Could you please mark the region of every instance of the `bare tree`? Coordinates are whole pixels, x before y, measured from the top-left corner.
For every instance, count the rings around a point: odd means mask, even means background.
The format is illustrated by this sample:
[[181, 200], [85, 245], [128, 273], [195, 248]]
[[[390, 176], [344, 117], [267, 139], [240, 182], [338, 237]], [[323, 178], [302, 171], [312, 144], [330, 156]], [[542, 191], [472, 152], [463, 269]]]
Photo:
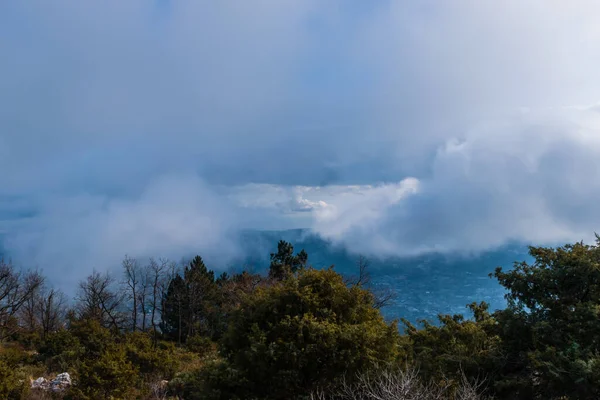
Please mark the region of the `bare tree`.
[[[171, 282], [179, 272], [179, 265], [175, 262], [168, 262], [166, 270], [163, 274], [159, 287], [158, 296], [159, 294], [159, 312], [162, 321], [162, 316], [166, 309], [167, 295], [168, 289]], [[179, 325], [179, 329], [181, 332], [181, 322]], [[181, 339], [179, 339], [179, 344], [181, 344]], [[181, 316], [181, 311], [179, 315]]]
[[376, 286], [372, 286], [370, 289], [374, 296], [374, 308], [380, 309], [386, 306], [393, 304], [397, 297], [397, 293], [391, 288], [387, 287]]
[[359, 255], [356, 262], [356, 266], [358, 271], [358, 275], [350, 275], [345, 277], [346, 284], [353, 286], [358, 286], [365, 287], [371, 284], [371, 277], [369, 269], [370, 265], [369, 259], [362, 255]]
[[166, 400], [168, 397], [168, 381], [164, 380], [154, 380], [149, 383], [148, 386], [150, 390], [150, 395], [149, 400]]
[[456, 390], [455, 395], [455, 400], [483, 400], [487, 398], [491, 400], [491, 397], [485, 396], [486, 388], [486, 379], [484, 378], [478, 377], [470, 381], [461, 367], [461, 382]]
[[21, 307], [19, 311], [19, 318], [21, 326], [28, 332], [33, 332], [38, 331], [40, 327], [38, 302], [42, 289], [42, 285], [38, 286], [40, 287], [35, 288], [31, 295], [27, 297], [27, 298]]
[[26, 300], [20, 310], [19, 315], [21, 326], [30, 332], [39, 332], [44, 339], [48, 333], [58, 330], [64, 322], [66, 313], [66, 297], [62, 291], [53, 288], [49, 288], [42, 282], [32, 293]]
[[146, 332], [147, 326], [147, 320], [148, 310], [149, 306], [152, 283], [152, 274], [148, 267], [140, 269], [140, 280], [139, 287], [137, 293], [141, 316], [141, 330]]
[[164, 304], [164, 295], [168, 287], [170, 281], [176, 272], [176, 264], [164, 259], [157, 260], [150, 258], [149, 263], [145, 266], [137, 271], [138, 277], [138, 282], [136, 292], [137, 302], [139, 311], [138, 312], [141, 316], [141, 330], [146, 331], [148, 323], [148, 313], [150, 317], [150, 326], [156, 330], [159, 315], [162, 311]]
[[125, 293], [126, 299], [130, 301], [131, 313], [131, 330], [133, 333], [137, 329], [138, 321], [138, 312], [139, 288], [142, 278], [140, 269], [136, 260], [127, 256], [126, 255], [122, 263], [124, 278], [123, 286], [125, 286], [126, 294]]
[[150, 277], [151, 289], [150, 308], [151, 320], [151, 324], [153, 332], [154, 343], [156, 344], [157, 338], [157, 317], [160, 311], [162, 288], [164, 284], [165, 276], [169, 268], [169, 263], [167, 259], [159, 259], [157, 262], [155, 259], [151, 258], [147, 268]]
[[95, 271], [91, 275], [79, 283], [79, 290], [76, 299], [77, 303], [77, 310], [80, 318], [90, 318], [95, 319], [100, 322], [103, 326], [119, 330], [123, 327], [124, 316], [122, 310], [124, 297], [123, 293], [114, 288], [114, 278], [108, 273], [103, 275]]
[[238, 307], [244, 297], [253, 292], [257, 287], [269, 285], [268, 284], [267, 280], [263, 278], [260, 274], [250, 272], [244, 269], [241, 273], [234, 273], [226, 280], [219, 283], [222, 295], [225, 299], [225, 304], [227, 304], [229, 308], [234, 309]]
[[18, 325], [16, 321], [16, 315], [24, 304], [32, 297], [34, 293], [42, 284], [44, 280], [42, 276], [36, 271], [23, 272], [18, 270], [10, 263], [0, 260], [0, 341], [18, 329]]
[[464, 374], [457, 388], [448, 384], [429, 382], [425, 382], [420, 378], [417, 369], [395, 369], [384, 369], [358, 374], [353, 383], [343, 381], [338, 389], [330, 390], [318, 390], [309, 397], [313, 400], [402, 400], [484, 400], [483, 381], [470, 382]]
[[67, 307], [67, 299], [65, 295], [62, 291], [53, 288], [41, 290], [37, 299], [37, 305], [42, 333], [42, 337], [45, 338], [50, 333], [59, 330], [64, 324]]
[[357, 381], [354, 385], [344, 385], [341, 392], [348, 399], [372, 399], [393, 400], [397, 399], [416, 400], [425, 399], [438, 400], [447, 399], [445, 395], [448, 389], [446, 385], [427, 384], [421, 381], [418, 375], [418, 371], [413, 369], [403, 370], [386, 370], [384, 369], [371, 374], [359, 374]]
[[359, 286], [370, 291], [373, 295], [374, 299], [373, 306], [379, 309], [392, 304], [396, 297], [395, 291], [390, 288], [383, 287], [373, 282], [370, 272], [370, 267], [371, 265], [369, 259], [362, 255], [359, 255], [356, 264], [358, 275], [352, 275], [345, 277], [346, 284], [352, 286]]

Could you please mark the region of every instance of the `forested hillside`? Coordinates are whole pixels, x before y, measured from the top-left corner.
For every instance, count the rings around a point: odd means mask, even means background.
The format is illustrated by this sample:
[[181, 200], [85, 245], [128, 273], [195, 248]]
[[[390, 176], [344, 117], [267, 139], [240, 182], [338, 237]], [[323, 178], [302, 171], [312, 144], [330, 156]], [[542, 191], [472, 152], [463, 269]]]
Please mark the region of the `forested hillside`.
[[531, 262], [517, 262], [510, 270], [498, 268], [490, 273], [506, 291], [507, 308], [492, 312], [484, 301], [468, 304], [473, 319], [457, 315], [439, 315], [438, 320], [414, 324], [398, 315], [399, 320], [388, 323], [379, 310], [394, 298], [401, 298], [405, 293], [392, 293], [374, 285], [368, 260], [361, 258], [355, 270], [340, 274], [333, 267], [314, 269], [308, 251], [296, 251], [290, 242], [280, 241], [270, 260], [269, 270], [262, 274], [246, 270], [217, 274], [198, 256], [183, 265], [160, 259], [147, 262], [125, 257], [119, 275], [96, 271], [80, 283], [74, 300], [50, 286], [38, 272], [22, 270], [5, 261], [0, 266], [0, 398], [15, 399], [369, 399], [591, 399], [600, 397], [600, 241], [593, 245], [578, 243], [557, 248], [530, 247]]

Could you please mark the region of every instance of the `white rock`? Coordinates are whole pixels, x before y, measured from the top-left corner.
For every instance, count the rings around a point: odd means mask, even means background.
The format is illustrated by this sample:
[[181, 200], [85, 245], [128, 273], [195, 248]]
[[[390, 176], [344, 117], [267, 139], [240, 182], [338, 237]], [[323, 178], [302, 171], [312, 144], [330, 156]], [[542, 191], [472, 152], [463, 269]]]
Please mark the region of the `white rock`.
[[63, 391], [70, 387], [72, 383], [71, 379], [69, 374], [65, 372], [58, 375], [50, 383], [50, 389], [54, 392], [58, 392]]
[[33, 389], [37, 389], [46, 390], [49, 388], [50, 384], [45, 378], [41, 377], [40, 377], [35, 380], [31, 382], [31, 388]]

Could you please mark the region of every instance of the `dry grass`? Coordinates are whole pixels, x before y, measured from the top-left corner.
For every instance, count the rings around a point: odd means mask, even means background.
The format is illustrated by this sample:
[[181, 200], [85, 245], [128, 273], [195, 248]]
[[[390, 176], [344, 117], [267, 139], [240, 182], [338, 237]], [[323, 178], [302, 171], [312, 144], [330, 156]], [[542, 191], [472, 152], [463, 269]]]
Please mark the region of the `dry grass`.
[[49, 400], [60, 399], [60, 395], [56, 394], [54, 395], [47, 392], [43, 390], [31, 390], [24, 398], [24, 400]]
[[207, 354], [203, 356], [199, 356], [197, 353], [191, 352], [181, 348], [177, 348], [173, 356], [179, 360], [180, 364], [178, 369], [178, 373], [184, 373], [196, 371], [205, 365], [208, 360], [212, 360], [217, 356], [216, 349]]

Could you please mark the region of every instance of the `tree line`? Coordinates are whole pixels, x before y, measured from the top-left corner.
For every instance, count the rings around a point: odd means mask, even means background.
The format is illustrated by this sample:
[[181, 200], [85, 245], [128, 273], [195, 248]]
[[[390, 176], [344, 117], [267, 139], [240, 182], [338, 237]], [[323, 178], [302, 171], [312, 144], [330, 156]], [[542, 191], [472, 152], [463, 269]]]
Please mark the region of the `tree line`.
[[[507, 308], [491, 312], [485, 302], [468, 304], [472, 318], [461, 315], [440, 315], [437, 322], [423, 321], [416, 325], [402, 319], [388, 323], [379, 311], [395, 295], [372, 286], [367, 259], [360, 257], [355, 276], [342, 276], [332, 267], [319, 270], [311, 268], [305, 251], [295, 253], [292, 244], [280, 240], [264, 275], [246, 270], [217, 274], [198, 256], [180, 266], [165, 259], [150, 259], [146, 264], [125, 256], [119, 275], [94, 271], [79, 284], [73, 301], [49, 285], [38, 271], [23, 271], [6, 262], [0, 262], [0, 398], [15, 399], [63, 398], [68, 399], [405, 399], [592, 399], [600, 396], [600, 237], [594, 245], [576, 243], [554, 248], [530, 247], [533, 263], [516, 262], [511, 270], [496, 269], [489, 275], [506, 288]], [[66, 392], [47, 394], [30, 389], [29, 380], [35, 376], [51, 376], [64, 371], [73, 375], [73, 386]]]

